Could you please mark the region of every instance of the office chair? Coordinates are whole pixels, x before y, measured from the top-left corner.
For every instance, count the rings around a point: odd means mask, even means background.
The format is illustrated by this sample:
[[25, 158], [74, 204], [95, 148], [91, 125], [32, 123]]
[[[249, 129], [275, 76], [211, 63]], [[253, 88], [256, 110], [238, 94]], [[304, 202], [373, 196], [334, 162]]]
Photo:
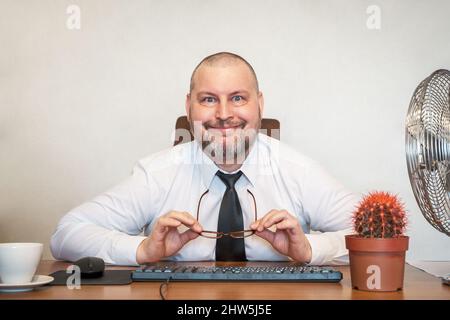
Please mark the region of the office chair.
[[[176, 122], [175, 128], [174, 147], [178, 144], [192, 141], [194, 138], [190, 130], [190, 126], [186, 116], [180, 116]], [[261, 123], [261, 127], [260, 132], [265, 134], [273, 138], [280, 139], [280, 123], [277, 119], [263, 118]]]

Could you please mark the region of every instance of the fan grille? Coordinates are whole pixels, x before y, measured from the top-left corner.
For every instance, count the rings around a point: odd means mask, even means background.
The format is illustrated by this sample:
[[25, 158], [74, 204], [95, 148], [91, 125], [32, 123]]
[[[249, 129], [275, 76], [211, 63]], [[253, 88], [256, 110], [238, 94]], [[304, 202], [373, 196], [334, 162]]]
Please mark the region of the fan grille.
[[446, 70], [438, 70], [421, 82], [415, 91], [411, 100], [406, 121], [406, 156], [409, 176], [414, 195], [423, 214], [429, 223], [438, 230], [450, 236], [450, 72]]

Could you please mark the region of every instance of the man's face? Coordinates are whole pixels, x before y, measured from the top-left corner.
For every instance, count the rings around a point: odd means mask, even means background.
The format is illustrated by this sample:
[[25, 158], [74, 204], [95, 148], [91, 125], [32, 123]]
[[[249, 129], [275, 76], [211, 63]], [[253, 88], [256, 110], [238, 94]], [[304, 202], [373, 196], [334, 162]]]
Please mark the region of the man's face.
[[263, 93], [257, 92], [255, 80], [246, 64], [240, 61], [224, 66], [215, 66], [203, 65], [198, 68], [194, 78], [194, 85], [192, 91], [187, 95], [186, 104], [186, 110], [196, 140], [200, 142], [204, 150], [216, 163], [225, 164], [235, 164], [243, 161], [253, 143], [260, 125], [263, 108]]

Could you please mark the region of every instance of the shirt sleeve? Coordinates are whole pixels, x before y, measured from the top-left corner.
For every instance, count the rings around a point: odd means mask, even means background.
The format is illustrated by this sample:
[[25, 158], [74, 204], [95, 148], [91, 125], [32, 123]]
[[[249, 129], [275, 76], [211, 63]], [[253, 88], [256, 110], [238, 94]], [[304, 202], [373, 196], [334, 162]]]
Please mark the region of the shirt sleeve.
[[61, 220], [52, 236], [50, 246], [52, 254], [56, 259], [74, 261], [87, 256], [94, 256], [102, 258], [106, 263], [120, 265], [137, 265], [136, 254], [138, 246], [146, 237], [140, 235], [155, 213], [155, 209], [160, 197], [158, 185], [146, 172], [143, 166], [139, 162], [133, 170], [133, 174], [117, 186], [68, 212]]
[[321, 166], [316, 163], [312, 163], [308, 168], [305, 176], [303, 188], [303, 204], [305, 212], [310, 222], [310, 228], [318, 233], [305, 234], [312, 248], [311, 265], [332, 265], [348, 263], [348, 251], [345, 245], [345, 235], [352, 233], [352, 214], [361, 196], [348, 190], [324, 170]]

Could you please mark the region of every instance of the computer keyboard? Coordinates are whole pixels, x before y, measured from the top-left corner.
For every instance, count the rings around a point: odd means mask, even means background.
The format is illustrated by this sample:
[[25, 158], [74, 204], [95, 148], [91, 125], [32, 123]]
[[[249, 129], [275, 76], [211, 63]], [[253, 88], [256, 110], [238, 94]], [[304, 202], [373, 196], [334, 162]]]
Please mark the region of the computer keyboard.
[[133, 281], [161, 281], [169, 279], [171, 281], [277, 281], [300, 282], [339, 282], [342, 278], [342, 273], [332, 268], [328, 267], [296, 266], [204, 266], [182, 265], [149, 265], [136, 270], [132, 272], [132, 277]]

